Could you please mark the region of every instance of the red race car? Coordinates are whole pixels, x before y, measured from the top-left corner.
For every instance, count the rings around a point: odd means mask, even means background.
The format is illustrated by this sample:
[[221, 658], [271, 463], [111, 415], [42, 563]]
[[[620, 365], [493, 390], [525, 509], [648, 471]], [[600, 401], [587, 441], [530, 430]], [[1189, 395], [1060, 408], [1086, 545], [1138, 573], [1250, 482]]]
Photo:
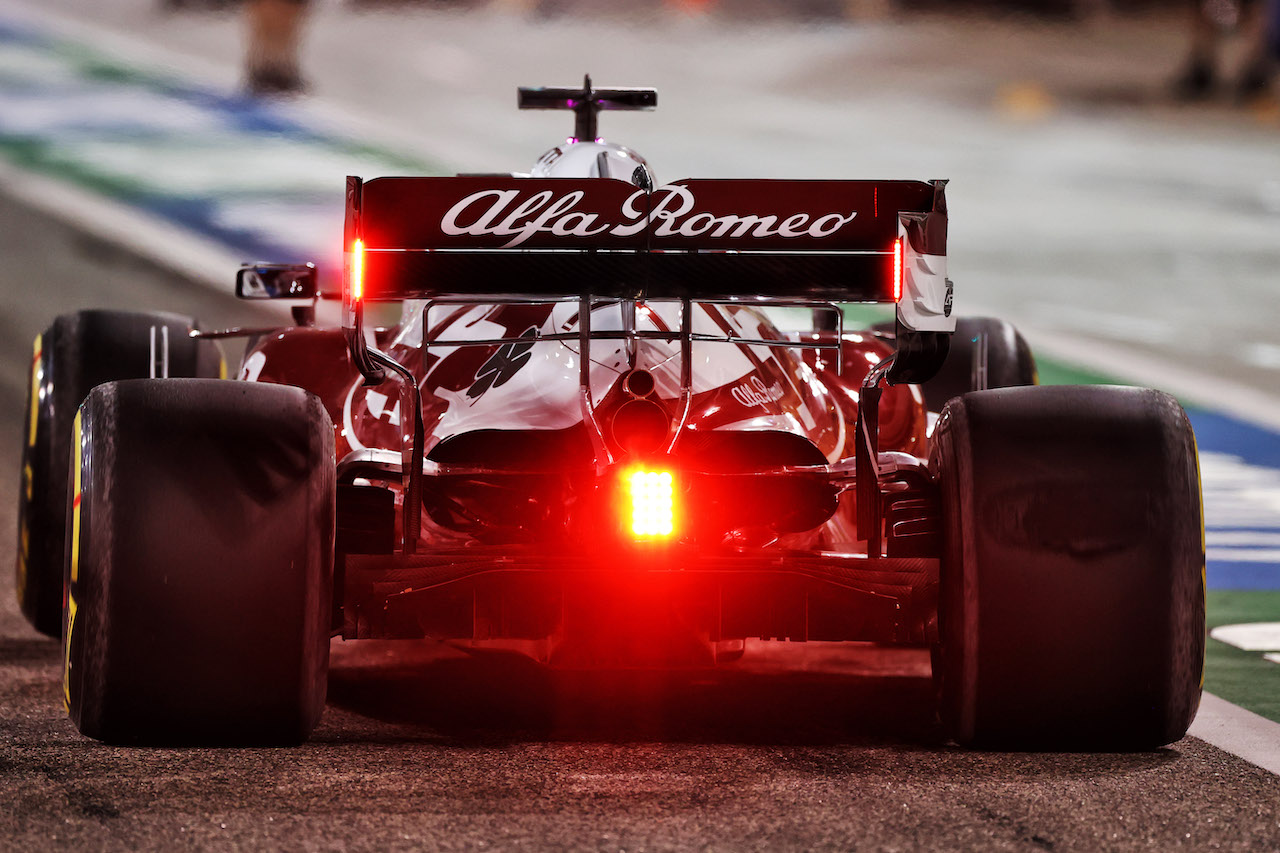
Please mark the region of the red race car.
[[[957, 742], [982, 746], [1105, 749], [1154, 748], [1184, 735], [1200, 700], [1204, 649], [1204, 563], [1197, 459], [1191, 427], [1176, 400], [1153, 389], [1038, 386], [1026, 343], [1005, 322], [952, 317], [944, 181], [685, 180], [659, 185], [642, 157], [597, 138], [597, 111], [656, 106], [653, 90], [592, 88], [520, 90], [521, 107], [572, 109], [576, 135], [541, 157], [530, 175], [348, 179], [342, 290], [320, 293], [313, 266], [259, 265], [240, 270], [238, 295], [299, 300], [288, 329], [200, 331], [188, 317], [87, 311], [61, 317], [35, 342], [21, 503], [18, 600], [38, 629], [63, 636], [65, 704], [83, 734], [115, 743], [285, 743], [305, 740], [323, 710], [330, 639], [434, 638], [464, 649], [517, 651], [551, 667], [708, 667], [730, 664], [753, 642], [853, 641], [932, 648], [942, 720]], [[894, 323], [866, 330], [843, 329], [842, 303], [896, 305]], [[217, 380], [216, 338], [251, 335], [237, 378]], [[315, 326], [315, 298], [342, 299], [341, 328]], [[377, 303], [401, 303], [400, 322], [378, 330], [364, 316]], [[774, 319], [781, 309], [808, 327], [783, 333]]]

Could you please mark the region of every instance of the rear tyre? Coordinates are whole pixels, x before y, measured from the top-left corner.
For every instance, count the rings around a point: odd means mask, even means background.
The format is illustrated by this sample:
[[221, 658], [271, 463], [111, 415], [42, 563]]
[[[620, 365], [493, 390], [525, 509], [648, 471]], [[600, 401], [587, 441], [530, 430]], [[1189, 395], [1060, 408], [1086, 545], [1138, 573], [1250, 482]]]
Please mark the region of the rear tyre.
[[940, 412], [949, 399], [980, 388], [976, 374], [985, 347], [985, 389], [1036, 385], [1038, 381], [1037, 368], [1029, 345], [1012, 324], [999, 319], [987, 317], [958, 317], [956, 331], [951, 337], [950, 350], [938, 373], [920, 386], [928, 411]]
[[937, 659], [942, 719], [960, 744], [996, 747], [1104, 750], [1153, 748], [1182, 738], [1195, 715], [1201, 692], [1205, 641], [1204, 556], [1197, 454], [1191, 427], [1179, 404], [1166, 393], [1134, 388], [1056, 386], [975, 392], [950, 401], [937, 424], [932, 457], [942, 494], [944, 537]]
[[35, 341], [28, 391], [19, 504], [19, 536], [16, 569], [16, 597], [25, 616], [38, 631], [53, 637], [59, 636], [61, 621], [70, 429], [75, 412], [91, 388], [109, 380], [149, 377], [151, 368], [151, 327], [168, 330], [170, 376], [218, 376], [221, 362], [215, 347], [201, 346], [187, 334], [195, 322], [190, 318], [171, 314], [104, 311], [83, 311], [60, 316]]
[[70, 509], [64, 643], [64, 691], [69, 714], [82, 733], [102, 741], [134, 743], [292, 744], [304, 740], [320, 718], [326, 690], [334, 539], [335, 477], [333, 427], [319, 399], [295, 387], [192, 379], [114, 381], [93, 389], [72, 432], [78, 433]]

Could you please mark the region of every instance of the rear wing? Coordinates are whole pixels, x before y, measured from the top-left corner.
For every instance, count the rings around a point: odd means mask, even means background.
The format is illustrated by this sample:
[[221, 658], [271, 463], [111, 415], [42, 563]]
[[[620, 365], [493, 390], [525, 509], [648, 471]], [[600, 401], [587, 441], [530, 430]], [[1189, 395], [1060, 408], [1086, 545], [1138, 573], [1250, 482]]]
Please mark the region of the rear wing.
[[362, 337], [363, 304], [378, 301], [479, 302], [580, 300], [586, 318], [593, 299], [619, 299], [633, 307], [638, 300], [680, 300], [685, 303], [720, 301], [817, 306], [854, 302], [897, 303], [897, 353], [888, 381], [920, 382], [937, 372], [953, 329], [951, 283], [946, 277], [947, 214], [943, 181], [684, 180], [653, 189], [611, 179], [543, 179], [494, 176], [347, 179], [342, 317], [356, 364], [370, 383], [383, 375]]
[[453, 297], [582, 297], [654, 299], [740, 299], [775, 302], [898, 302], [910, 283], [913, 254], [945, 259], [946, 228], [945, 181], [682, 180], [649, 191], [621, 181], [602, 179], [547, 179], [465, 176], [445, 178], [348, 178], [345, 231], [347, 255], [344, 296], [350, 308], [353, 302]]

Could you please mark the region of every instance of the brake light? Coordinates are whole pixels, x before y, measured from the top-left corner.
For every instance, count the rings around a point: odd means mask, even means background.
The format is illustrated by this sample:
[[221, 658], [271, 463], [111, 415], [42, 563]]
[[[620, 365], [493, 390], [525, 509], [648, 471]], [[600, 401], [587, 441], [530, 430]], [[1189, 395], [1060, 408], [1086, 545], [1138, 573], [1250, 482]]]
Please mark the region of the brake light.
[[900, 237], [895, 240], [893, 252], [893, 273], [892, 290], [893, 300], [895, 303], [901, 301], [903, 286], [903, 239]]
[[356, 239], [353, 244], [352, 253], [351, 276], [352, 301], [361, 301], [363, 296], [364, 256], [364, 245], [362, 239]]
[[667, 537], [673, 534], [675, 524], [674, 479], [671, 471], [655, 471], [635, 470], [626, 475], [626, 490], [629, 497], [632, 533], [639, 538]]

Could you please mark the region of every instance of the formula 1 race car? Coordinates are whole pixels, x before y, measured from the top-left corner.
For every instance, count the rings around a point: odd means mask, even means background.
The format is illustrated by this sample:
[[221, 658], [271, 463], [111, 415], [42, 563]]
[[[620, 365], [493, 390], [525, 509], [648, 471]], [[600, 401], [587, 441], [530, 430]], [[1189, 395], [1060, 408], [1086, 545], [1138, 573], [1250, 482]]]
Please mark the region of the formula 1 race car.
[[[246, 265], [236, 280], [240, 297], [294, 299], [294, 327], [209, 331], [175, 315], [86, 311], [61, 317], [35, 342], [21, 500], [18, 601], [37, 629], [63, 637], [65, 705], [82, 733], [105, 741], [143, 743], [298, 743], [310, 734], [324, 707], [330, 638], [436, 639], [465, 650], [518, 652], [552, 668], [728, 667], [754, 642], [851, 641], [932, 649], [942, 723], [960, 744], [1021, 748], [1148, 749], [1182, 738], [1198, 708], [1204, 660], [1204, 554], [1196, 447], [1185, 412], [1164, 392], [1126, 387], [1038, 387], [1031, 351], [1007, 322], [953, 317], [944, 181], [685, 180], [659, 185], [638, 154], [597, 138], [597, 111], [655, 107], [653, 89], [579, 89], [521, 89], [520, 107], [572, 109], [576, 135], [538, 159], [532, 174], [348, 179], [342, 288], [326, 291], [311, 265]], [[844, 303], [888, 303], [896, 317], [886, 328], [845, 330]], [[219, 379], [216, 339], [250, 337], [236, 379]], [[341, 328], [315, 326], [315, 298], [342, 299]], [[377, 330], [366, 320], [376, 303], [401, 303], [400, 322]], [[806, 327], [781, 332], [779, 311]]]

